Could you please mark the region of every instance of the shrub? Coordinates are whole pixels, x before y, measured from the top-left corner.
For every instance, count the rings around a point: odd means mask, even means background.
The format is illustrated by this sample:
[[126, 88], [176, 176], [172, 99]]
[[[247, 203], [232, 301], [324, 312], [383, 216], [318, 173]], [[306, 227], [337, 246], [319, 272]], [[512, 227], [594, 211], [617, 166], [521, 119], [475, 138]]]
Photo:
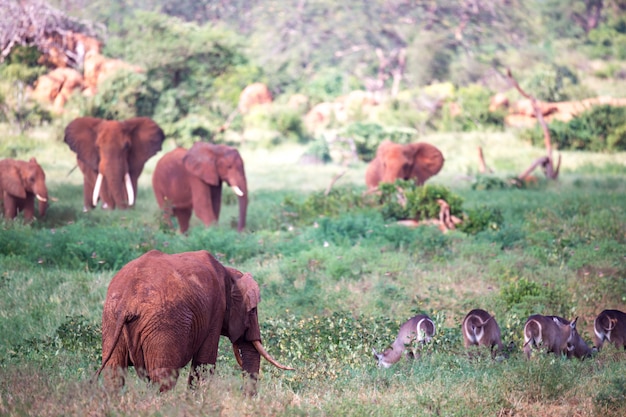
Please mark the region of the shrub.
[[566, 92], [566, 89], [579, 83], [578, 77], [572, 70], [565, 66], [551, 64], [553, 65], [541, 65], [536, 68], [531, 76], [522, 83], [524, 90], [532, 93], [537, 99], [552, 102], [564, 101], [570, 99]]
[[466, 131], [489, 128], [496, 128], [500, 129], [504, 127], [504, 119], [505, 113], [503, 110], [493, 111], [489, 111], [490, 100], [493, 92], [477, 84], [473, 84], [466, 87], [460, 88], [453, 99], [461, 108], [461, 114], [454, 116], [449, 114], [449, 107], [444, 106], [444, 113], [440, 123], [439, 129]]
[[495, 231], [499, 230], [504, 222], [503, 216], [500, 210], [496, 208], [484, 206], [467, 210], [466, 215], [463, 221], [459, 226], [459, 229], [465, 233], [474, 235], [485, 230], [491, 230]]
[[622, 376], [618, 376], [612, 378], [609, 382], [608, 386], [603, 386], [601, 390], [596, 395], [593, 400], [594, 411], [599, 415], [610, 417], [615, 416], [623, 416], [625, 411], [626, 397], [626, 378]]
[[[600, 105], [591, 108], [568, 122], [554, 121], [548, 126], [553, 144], [561, 150], [587, 150], [596, 152], [609, 151], [621, 151], [626, 150], [626, 108], [607, 105]], [[543, 133], [539, 127], [522, 131], [520, 137], [536, 146], [544, 146]]]
[[449, 189], [444, 186], [438, 185], [431, 185], [417, 186], [413, 180], [397, 180], [393, 184], [383, 183], [379, 186], [382, 194], [380, 200], [382, 205], [381, 211], [385, 219], [393, 219], [397, 220], [408, 219], [416, 219], [420, 220], [438, 218], [440, 211], [440, 206], [437, 200], [441, 199], [446, 201], [450, 206], [450, 214], [460, 218], [463, 216], [462, 209], [462, 198], [452, 193]]
[[378, 123], [357, 122], [347, 126], [339, 131], [339, 136], [352, 138], [355, 144], [357, 153], [362, 160], [367, 162], [374, 159], [379, 144], [386, 139], [391, 140], [392, 142], [404, 144], [411, 143], [416, 137], [418, 132], [414, 129], [410, 128], [390, 127], [384, 127]]

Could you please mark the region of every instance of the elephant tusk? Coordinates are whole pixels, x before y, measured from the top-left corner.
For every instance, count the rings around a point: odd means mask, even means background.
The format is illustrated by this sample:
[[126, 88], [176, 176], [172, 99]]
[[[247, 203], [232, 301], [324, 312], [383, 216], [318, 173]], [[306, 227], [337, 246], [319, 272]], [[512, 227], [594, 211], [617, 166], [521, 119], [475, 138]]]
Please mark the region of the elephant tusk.
[[243, 197], [244, 195], [243, 191], [237, 186], [235, 184], [232, 188], [235, 194], [240, 197]]
[[92, 205], [95, 207], [97, 204], [101, 187], [103, 179], [103, 175], [99, 172], [98, 174], [94, 188], [92, 198]]
[[237, 362], [239, 366], [243, 368], [243, 363], [240, 352], [238, 347], [234, 342], [232, 346], [233, 347], [234, 355]]
[[48, 201], [47, 198], [45, 198], [39, 195], [40, 194], [35, 194], [36, 198], [41, 202], [46, 202]]
[[256, 340], [252, 342], [256, 350], [269, 362], [275, 366], [280, 369], [293, 371], [296, 369], [289, 367], [288, 367], [279, 363], [272, 357], [269, 354], [263, 347], [260, 341]]
[[125, 181], [125, 184], [127, 192], [128, 198], [128, 205], [130, 206], [134, 205], [134, 200], [135, 200], [133, 187], [131, 181], [130, 176], [127, 172], [124, 177]]

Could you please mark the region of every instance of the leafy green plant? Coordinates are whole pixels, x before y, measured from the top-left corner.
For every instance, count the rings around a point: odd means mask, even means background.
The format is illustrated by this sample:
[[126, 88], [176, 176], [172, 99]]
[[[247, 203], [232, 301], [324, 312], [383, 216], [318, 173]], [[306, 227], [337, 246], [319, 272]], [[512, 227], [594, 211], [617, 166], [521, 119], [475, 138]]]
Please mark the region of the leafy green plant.
[[459, 227], [460, 230], [468, 234], [474, 235], [485, 230], [491, 230], [495, 231], [499, 230], [504, 222], [504, 218], [500, 210], [496, 208], [484, 206], [466, 210], [466, 215]]
[[618, 376], [609, 380], [608, 385], [603, 386], [593, 399], [594, 409], [597, 414], [609, 417], [616, 416], [620, 416], [624, 415], [626, 399], [626, 378], [622, 376]]
[[417, 131], [411, 128], [391, 127], [384, 127], [378, 123], [366, 122], [355, 122], [338, 131], [340, 136], [351, 138], [355, 144], [358, 156], [364, 161], [370, 161], [375, 157], [376, 151], [379, 145], [383, 140], [388, 139], [395, 143], [399, 143], [404, 144], [412, 142], [417, 135]]
[[439, 218], [439, 215], [441, 207], [437, 200], [443, 200], [449, 204], [450, 208], [450, 214], [459, 217], [463, 217], [462, 208], [463, 199], [459, 196], [452, 193], [447, 187], [439, 185], [431, 185], [417, 186], [413, 180], [397, 180], [393, 183], [383, 183], [378, 186], [381, 192], [381, 211], [384, 218], [400, 220], [405, 219], [416, 219], [421, 220]]
[[[607, 105], [599, 105], [591, 108], [568, 122], [554, 121], [548, 125], [552, 141], [559, 149], [568, 150], [587, 150], [595, 152], [626, 150], [626, 141], [623, 136], [626, 124], [626, 108]], [[526, 129], [520, 133], [520, 137], [536, 146], [543, 146], [544, 139], [540, 128]]]

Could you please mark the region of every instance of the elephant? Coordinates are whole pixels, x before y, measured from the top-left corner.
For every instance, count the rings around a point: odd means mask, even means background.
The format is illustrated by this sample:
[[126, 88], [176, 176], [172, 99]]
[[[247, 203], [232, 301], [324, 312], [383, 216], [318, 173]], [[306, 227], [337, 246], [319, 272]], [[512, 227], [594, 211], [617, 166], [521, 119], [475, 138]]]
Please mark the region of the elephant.
[[45, 181], [45, 173], [34, 157], [27, 161], [17, 160], [7, 158], [0, 161], [0, 193], [4, 207], [4, 216], [8, 219], [14, 219], [21, 210], [24, 214], [24, 220], [31, 221], [35, 216], [35, 198], [38, 202], [38, 213], [39, 217], [44, 217], [47, 211], [48, 199], [48, 193]]
[[261, 356], [281, 370], [295, 370], [277, 362], [262, 346], [257, 313], [260, 296], [259, 286], [251, 275], [223, 265], [206, 250], [173, 254], [166, 254], [157, 250], [152, 250], [123, 266], [109, 284], [102, 314], [102, 365], [93, 377], [97, 378], [102, 373], [108, 388], [119, 389], [124, 385], [126, 369], [134, 365], [138, 375], [159, 387], [160, 393], [174, 388], [181, 368], [191, 361], [188, 383], [191, 388], [202, 379], [202, 366], [209, 365], [209, 372], [213, 372], [217, 357], [220, 335], [230, 338], [237, 361], [252, 383], [246, 385], [248, 394], [255, 394]]
[[156, 164], [152, 179], [153, 188], [156, 200], [159, 206], [164, 212], [167, 223], [171, 225], [171, 215], [176, 216], [181, 233], [186, 233], [189, 227], [192, 210], [201, 221], [207, 226], [218, 222], [221, 207], [222, 183], [227, 182], [238, 197], [239, 207], [238, 229], [240, 233], [245, 227], [248, 201], [248, 192], [243, 160], [239, 152], [234, 148], [225, 145], [196, 142], [189, 150], [179, 147], [165, 154]]
[[437, 174], [441, 169], [444, 162], [444, 158], [440, 150], [434, 146], [425, 142], [412, 143], [404, 145], [385, 140], [379, 146], [375, 158], [371, 161], [366, 170], [365, 179], [368, 190], [372, 191], [378, 187], [379, 183], [383, 182], [392, 183], [397, 179], [413, 179], [418, 185], [422, 185], [431, 177]]
[[77, 162], [84, 176], [84, 204], [83, 211], [87, 211], [97, 205], [98, 197], [103, 200], [102, 208], [127, 208], [134, 205], [138, 179], [147, 160], [161, 150], [162, 144], [165, 138], [163, 131], [154, 121], [146, 117], [131, 118], [124, 121], [107, 120], [91, 117], [80, 117], [69, 123], [65, 130], [65, 141], [77, 155]]

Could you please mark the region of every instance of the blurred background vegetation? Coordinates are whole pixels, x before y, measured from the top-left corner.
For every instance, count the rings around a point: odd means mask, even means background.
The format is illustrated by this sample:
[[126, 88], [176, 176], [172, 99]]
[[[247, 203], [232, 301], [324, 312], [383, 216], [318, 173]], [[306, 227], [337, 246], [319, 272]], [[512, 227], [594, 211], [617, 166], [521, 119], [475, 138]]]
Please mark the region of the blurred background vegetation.
[[[35, 155], [46, 171], [52, 201], [46, 218], [29, 225], [4, 219], [0, 224], [0, 414], [14, 415], [398, 415], [624, 415], [626, 391], [624, 352], [606, 350], [589, 361], [565, 361], [545, 356], [529, 363], [514, 355], [503, 363], [484, 357], [468, 362], [461, 343], [460, 322], [468, 310], [480, 306], [495, 314], [506, 342], [521, 347], [523, 322], [532, 313], [579, 316], [579, 332], [590, 343], [592, 319], [605, 307], [626, 308], [626, 197], [625, 186], [626, 114], [623, 107], [596, 106], [570, 120], [549, 122], [551, 138], [563, 157], [560, 180], [513, 184], [509, 180], [544, 152], [540, 127], [509, 128], [504, 110], [489, 111], [490, 99], [500, 92], [513, 103], [520, 99], [503, 74], [508, 67], [525, 90], [543, 101], [572, 101], [601, 96], [626, 96], [626, 0], [360, 1], [253, 0], [211, 1], [59, 0], [32, 4], [51, 6], [103, 41], [103, 54], [142, 67], [142, 72], [120, 71], [99, 86], [96, 95], [73, 94], [61, 114], [28, 98], [28, 87], [50, 69], [38, 62], [41, 53], [32, 46], [14, 46], [0, 64], [0, 156], [24, 159]], [[277, 359], [298, 369], [294, 374], [263, 367], [259, 397], [243, 401], [238, 370], [226, 340], [221, 346], [216, 378], [197, 395], [189, 395], [182, 376], [175, 390], [159, 397], [132, 377], [122, 401], [86, 383], [99, 363], [101, 307], [111, 278], [120, 267], [151, 249], [173, 252], [208, 249], [223, 263], [254, 274], [264, 296], [259, 310], [265, 346]], [[61, 140], [66, 123], [80, 115], [125, 119], [136, 115], [153, 117], [167, 132], [163, 152], [201, 140], [235, 144], [244, 156], [251, 193], [247, 230], [240, 234], [231, 227], [236, 218], [236, 199], [225, 192], [220, 225], [206, 229], [195, 218], [187, 237], [165, 227], [150, 188], [150, 176], [160, 155], [150, 159], [140, 180], [135, 210], [82, 212], [82, 175], [74, 169], [75, 157]], [[447, 158], [443, 170], [422, 188], [400, 183], [408, 204], [398, 205], [395, 186], [384, 188], [381, 196], [363, 196], [365, 164], [384, 138], [403, 143], [424, 140], [437, 145]], [[381, 349], [392, 342], [401, 323], [415, 313], [429, 313], [437, 324], [437, 335], [420, 360], [402, 362], [387, 370], [376, 370], [370, 348]], [[394, 224], [397, 219], [437, 216], [437, 198], [445, 198], [464, 225], [445, 234], [433, 227], [406, 228]], [[273, 94], [273, 104], [236, 114], [241, 91], [252, 82], [264, 82]], [[309, 126], [306, 115], [318, 104], [339, 103], [342, 109], [321, 126]], [[476, 147], [482, 146], [493, 173], [477, 172]], [[378, 103], [369, 107], [354, 91], [368, 92]], [[8, 22], [0, 15], [0, 40]]]

